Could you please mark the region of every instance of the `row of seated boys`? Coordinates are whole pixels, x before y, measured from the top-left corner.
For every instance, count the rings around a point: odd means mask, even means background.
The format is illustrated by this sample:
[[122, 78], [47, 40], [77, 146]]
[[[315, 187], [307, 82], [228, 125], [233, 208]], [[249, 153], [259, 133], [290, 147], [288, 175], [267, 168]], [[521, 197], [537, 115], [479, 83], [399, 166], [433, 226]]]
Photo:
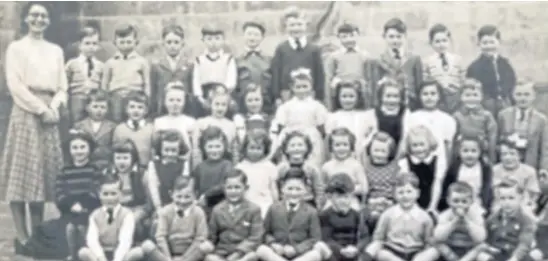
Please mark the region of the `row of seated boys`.
[[[120, 205], [121, 188], [119, 180], [114, 176], [104, 175], [99, 191], [102, 206], [91, 213], [86, 238], [86, 246], [79, 250], [79, 258], [84, 261], [107, 260], [259, 260], [273, 261], [278, 260], [398, 260], [493, 260], [543, 260], [544, 243], [541, 236], [547, 228], [540, 224], [537, 232], [537, 220], [529, 210], [521, 206], [523, 191], [515, 181], [510, 180], [497, 184], [495, 196], [496, 205], [486, 220], [479, 209], [471, 207], [474, 200], [473, 190], [467, 183], [457, 182], [451, 185], [447, 201], [449, 208], [441, 213], [435, 221], [430, 214], [416, 204], [419, 195], [418, 178], [412, 173], [399, 173], [395, 181], [394, 196], [396, 204], [382, 213], [373, 231], [367, 226], [368, 212], [367, 207], [357, 210], [350, 207], [354, 185], [350, 177], [344, 172], [333, 176], [325, 189], [332, 206], [319, 212], [305, 201], [306, 182], [295, 168], [281, 180], [282, 200], [271, 205], [263, 221], [260, 208], [246, 199], [244, 195], [248, 187], [246, 174], [238, 170], [232, 171], [223, 181], [224, 199], [214, 208], [209, 217], [195, 202], [196, 198], [191, 179], [184, 177], [177, 178], [170, 193], [172, 201], [158, 211], [158, 226], [152, 239], [133, 241], [134, 229], [138, 226], [130, 209]], [[532, 248], [536, 237], [538, 242], [536, 248]]]

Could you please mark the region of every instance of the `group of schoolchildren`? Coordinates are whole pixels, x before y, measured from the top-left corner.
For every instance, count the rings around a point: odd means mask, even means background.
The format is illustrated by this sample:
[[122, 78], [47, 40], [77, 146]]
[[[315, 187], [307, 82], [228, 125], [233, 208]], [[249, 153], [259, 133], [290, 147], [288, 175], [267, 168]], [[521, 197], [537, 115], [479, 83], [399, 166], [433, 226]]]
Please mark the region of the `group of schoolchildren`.
[[291, 260], [380, 261], [492, 260], [496, 261], [547, 260], [548, 217], [542, 212], [548, 172], [548, 123], [545, 116], [532, 107], [536, 92], [531, 82], [518, 82], [509, 61], [498, 53], [501, 36], [496, 26], [481, 26], [477, 36], [481, 54], [466, 70], [457, 54], [450, 53], [451, 33], [443, 24], [433, 26], [428, 37], [435, 53], [424, 60], [405, 49], [406, 25], [399, 19], [388, 20], [382, 32], [388, 49], [376, 60], [356, 45], [357, 27], [345, 22], [337, 31], [342, 47], [324, 61], [320, 48], [309, 41], [305, 33], [307, 22], [300, 10], [292, 9], [283, 16], [289, 39], [279, 44], [272, 58], [259, 49], [266, 28], [253, 20], [242, 25], [246, 53], [235, 57], [222, 49], [225, 39], [222, 29], [204, 26], [201, 36], [207, 50], [193, 60], [182, 55], [185, 37], [181, 26], [169, 25], [161, 32], [166, 55], [151, 63], [134, 51], [139, 38], [135, 27], [127, 25], [116, 28], [114, 42], [119, 52], [103, 64], [93, 56], [99, 41], [98, 29], [86, 26], [79, 40], [80, 56], [69, 61], [66, 66], [70, 85], [69, 111], [72, 124], [66, 148], [71, 160], [57, 179], [57, 205], [62, 214], [73, 218], [66, 229], [72, 260], [93, 261]]

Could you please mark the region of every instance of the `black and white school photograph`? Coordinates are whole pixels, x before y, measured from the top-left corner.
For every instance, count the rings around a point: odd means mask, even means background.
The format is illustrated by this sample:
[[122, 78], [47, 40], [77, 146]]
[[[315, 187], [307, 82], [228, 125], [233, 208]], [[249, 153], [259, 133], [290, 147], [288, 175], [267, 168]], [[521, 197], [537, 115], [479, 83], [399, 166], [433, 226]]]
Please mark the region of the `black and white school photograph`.
[[0, 261], [548, 261], [548, 29], [547, 2], [311, 1], [1, 1], [0, 12]]

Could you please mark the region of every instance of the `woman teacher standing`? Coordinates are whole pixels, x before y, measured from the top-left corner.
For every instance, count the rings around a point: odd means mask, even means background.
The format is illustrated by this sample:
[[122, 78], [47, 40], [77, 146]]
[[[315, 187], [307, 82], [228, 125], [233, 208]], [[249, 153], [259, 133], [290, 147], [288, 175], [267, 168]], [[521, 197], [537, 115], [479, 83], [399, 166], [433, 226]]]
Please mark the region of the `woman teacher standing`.
[[44, 33], [50, 24], [50, 11], [46, 3], [36, 2], [30, 2], [23, 10], [21, 17], [25, 36], [9, 45], [6, 52], [6, 74], [7, 86], [13, 99], [13, 107], [11, 112], [3, 155], [0, 162], [1, 192], [5, 200], [9, 202], [17, 234], [18, 241], [16, 245], [24, 244], [29, 237], [26, 225], [26, 204], [29, 205], [32, 227], [42, 222], [44, 213], [44, 203], [54, 199], [54, 184], [56, 174], [60, 172], [63, 165], [63, 161], [59, 131], [59, 108], [66, 103], [67, 95], [67, 82], [65, 73], [63, 52], [60, 47], [44, 39]]

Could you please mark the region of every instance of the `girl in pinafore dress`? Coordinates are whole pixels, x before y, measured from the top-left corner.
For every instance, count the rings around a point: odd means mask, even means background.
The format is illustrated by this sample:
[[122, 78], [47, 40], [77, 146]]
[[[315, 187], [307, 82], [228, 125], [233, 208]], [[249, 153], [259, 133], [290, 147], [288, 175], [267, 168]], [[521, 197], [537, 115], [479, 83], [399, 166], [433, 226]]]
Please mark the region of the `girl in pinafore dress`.
[[293, 96], [290, 100], [280, 106], [277, 111], [275, 118], [278, 127], [281, 131], [278, 140], [284, 140], [287, 133], [294, 131], [300, 131], [308, 136], [312, 143], [312, 150], [309, 156], [309, 162], [319, 169], [324, 160], [323, 138], [325, 135], [325, 131], [324, 127], [328, 112], [326, 107], [313, 97], [312, 86], [313, 80], [308, 69], [302, 68], [294, 70], [291, 74], [292, 80], [291, 89]]
[[243, 159], [236, 167], [244, 172], [248, 180], [248, 189], [246, 193], [246, 198], [260, 207], [263, 218], [266, 216], [266, 213], [271, 204], [279, 199], [277, 183], [278, 171], [277, 167], [269, 160], [268, 156], [270, 152], [271, 142], [267, 132], [251, 132], [245, 135], [242, 145], [242, 151]]
[[346, 128], [351, 131], [355, 137], [355, 141], [353, 145], [356, 150], [354, 152], [357, 156], [360, 152], [359, 150], [364, 144], [364, 140], [367, 134], [366, 125], [363, 120], [364, 111], [363, 110], [364, 106], [363, 97], [360, 93], [359, 88], [359, 83], [349, 82], [340, 82], [336, 85], [334, 101], [332, 102], [334, 105], [334, 112], [328, 114], [326, 122], [326, 133], [330, 133], [337, 128]]
[[50, 22], [49, 17], [50, 13], [45, 3], [30, 2], [23, 11], [23, 16], [28, 32], [22, 39], [12, 42], [8, 47], [6, 53], [6, 76], [7, 86], [13, 99], [14, 105], [11, 112], [2, 159], [0, 163], [0, 190], [5, 201], [9, 202], [15, 227], [18, 243], [25, 243], [29, 236], [25, 223], [26, 217], [25, 204], [29, 203], [32, 228], [43, 221], [44, 202], [54, 200], [55, 175], [61, 172], [63, 161], [59, 129], [59, 108], [67, 101], [67, 82], [65, 73], [63, 52], [60, 47], [44, 39], [43, 34]]

